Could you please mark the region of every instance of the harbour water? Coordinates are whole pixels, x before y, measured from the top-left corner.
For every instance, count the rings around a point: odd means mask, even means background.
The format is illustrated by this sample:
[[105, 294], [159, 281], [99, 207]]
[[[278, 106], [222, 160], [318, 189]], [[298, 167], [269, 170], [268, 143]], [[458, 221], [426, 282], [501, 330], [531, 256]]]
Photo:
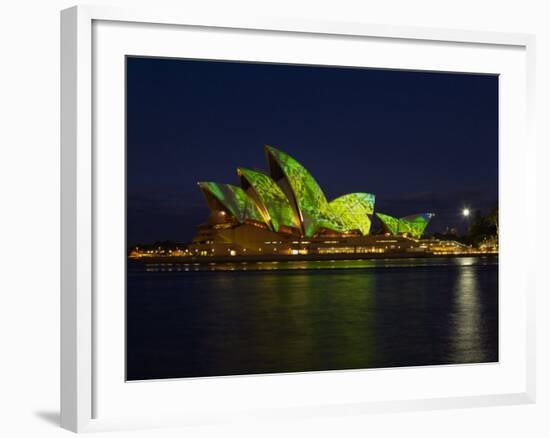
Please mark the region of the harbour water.
[[497, 362], [498, 358], [498, 256], [475, 257], [357, 260], [206, 264], [150, 264], [128, 261], [127, 292], [127, 379], [133, 380], [371, 368]]

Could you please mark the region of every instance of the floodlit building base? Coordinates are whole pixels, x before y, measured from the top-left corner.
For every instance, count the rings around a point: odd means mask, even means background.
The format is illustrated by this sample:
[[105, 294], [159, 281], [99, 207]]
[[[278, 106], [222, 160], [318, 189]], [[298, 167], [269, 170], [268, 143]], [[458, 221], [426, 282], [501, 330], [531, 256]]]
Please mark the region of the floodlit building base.
[[294, 256], [336, 254], [356, 254], [361, 255], [389, 253], [393, 252], [414, 253], [425, 252], [427, 247], [418, 240], [402, 236], [380, 235], [341, 235], [328, 233], [310, 238], [302, 238], [290, 233], [277, 233], [255, 225], [247, 224], [234, 226], [206, 227], [200, 230], [198, 235], [187, 247], [188, 254], [194, 256], [258, 256], [279, 255]]

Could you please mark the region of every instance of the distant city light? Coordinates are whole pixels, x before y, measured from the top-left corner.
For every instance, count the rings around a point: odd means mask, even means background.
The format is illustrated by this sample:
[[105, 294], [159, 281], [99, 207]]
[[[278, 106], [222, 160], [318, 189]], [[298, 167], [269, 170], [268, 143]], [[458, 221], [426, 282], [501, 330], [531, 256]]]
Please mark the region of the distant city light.
[[470, 210], [468, 208], [464, 208], [462, 211], [462, 215], [465, 217], [468, 217], [470, 214]]

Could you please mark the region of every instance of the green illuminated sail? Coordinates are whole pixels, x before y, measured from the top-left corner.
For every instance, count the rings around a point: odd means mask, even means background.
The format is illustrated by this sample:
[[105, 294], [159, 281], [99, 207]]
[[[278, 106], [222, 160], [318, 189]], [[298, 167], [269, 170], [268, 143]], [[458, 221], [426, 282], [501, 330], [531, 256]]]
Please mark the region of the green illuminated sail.
[[408, 229], [407, 233], [416, 238], [420, 238], [424, 232], [429, 222], [434, 215], [431, 213], [425, 213], [421, 214], [417, 214], [408, 216], [401, 218], [401, 221], [405, 223]]
[[205, 195], [208, 203], [211, 209], [219, 209], [220, 206], [230, 214], [240, 223], [244, 223], [248, 218], [265, 224], [264, 219], [255, 202], [242, 188], [229, 184], [224, 184], [212, 182], [198, 182], [199, 186]]
[[274, 231], [279, 231], [282, 226], [286, 226], [300, 229], [300, 222], [291, 205], [287, 197], [278, 185], [267, 175], [262, 172], [238, 167], [237, 172], [241, 179], [243, 190], [253, 190], [252, 198], [256, 198], [260, 210], [267, 222]]
[[334, 215], [322, 190], [309, 171], [291, 156], [270, 146], [266, 146], [266, 152], [272, 178], [276, 181], [290, 200], [296, 214], [301, 220], [303, 234], [308, 237], [313, 236], [321, 227], [337, 231], [344, 231], [343, 223], [338, 217]]
[[[364, 235], [370, 234], [371, 222], [370, 216], [374, 211], [375, 195], [368, 193], [349, 193], [328, 202], [320, 186], [306, 168], [289, 155], [271, 146], [266, 146], [266, 154], [271, 177], [260, 171], [238, 168], [237, 172], [240, 178], [242, 187], [212, 182], [204, 182], [198, 183], [211, 209], [225, 211], [241, 223], [251, 220], [265, 224], [274, 232], [288, 232], [287, 228], [299, 229], [302, 235], [309, 238], [318, 235], [329, 235], [333, 232], [354, 235], [357, 230]], [[399, 218], [376, 212], [386, 231], [394, 235], [404, 234], [417, 238], [421, 237], [433, 215], [432, 213], [417, 214]]]
[[433, 215], [432, 213], [417, 214], [404, 217], [399, 219], [391, 216], [379, 213], [375, 213], [382, 222], [387, 231], [394, 235], [401, 234], [406, 234], [416, 238], [420, 238], [424, 232]]
[[344, 227], [344, 231], [359, 230], [364, 235], [368, 235], [370, 231], [371, 223], [370, 219], [368, 215], [373, 213], [374, 209], [375, 195], [368, 193], [351, 193], [339, 197], [331, 201], [329, 205], [334, 215], [340, 218]]
[[376, 215], [381, 221], [383, 225], [387, 232], [392, 233], [390, 234], [395, 235], [399, 234], [400, 225], [399, 220], [399, 219], [391, 216], [380, 213], [376, 213]]

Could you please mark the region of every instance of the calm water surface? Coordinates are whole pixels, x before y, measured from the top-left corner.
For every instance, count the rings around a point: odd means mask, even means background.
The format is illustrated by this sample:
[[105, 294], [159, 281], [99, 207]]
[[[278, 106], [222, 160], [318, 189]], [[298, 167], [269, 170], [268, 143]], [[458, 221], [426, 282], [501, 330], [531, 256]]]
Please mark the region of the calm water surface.
[[129, 261], [127, 291], [127, 376], [129, 380], [385, 367], [490, 362], [498, 361], [498, 257], [463, 258], [261, 263], [206, 265], [150, 265]]

